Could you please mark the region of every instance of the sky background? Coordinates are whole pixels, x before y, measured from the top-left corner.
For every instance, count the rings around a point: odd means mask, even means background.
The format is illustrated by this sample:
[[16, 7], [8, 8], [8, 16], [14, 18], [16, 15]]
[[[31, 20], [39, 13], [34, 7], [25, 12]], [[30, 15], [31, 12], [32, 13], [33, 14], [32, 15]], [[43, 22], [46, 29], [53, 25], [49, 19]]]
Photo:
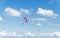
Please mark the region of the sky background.
[[[60, 36], [60, 0], [0, 0], [0, 34], [1, 36], [7, 36], [7, 35], [10, 36], [9, 34], [11, 33], [11, 36], [14, 36], [14, 33], [16, 35], [16, 33], [23, 33], [23, 34], [27, 34], [27, 36], [34, 36], [35, 37], [34, 34], [37, 35], [38, 34], [38, 36], [46, 36], [49, 35], [49, 34], [46, 33], [50, 33], [50, 35], [52, 34], [54, 36], [55, 35], [59, 37]], [[24, 20], [25, 17], [28, 18], [28, 22], [25, 22], [25, 20]], [[39, 33], [42, 33], [42, 35], [41, 34], [39, 35]], [[12, 34], [11, 32], [13, 32]], [[46, 34], [44, 34], [45, 32]], [[24, 23], [24, 24], [23, 24]], [[9, 33], [10, 32], [10, 33]], [[52, 33], [51, 32], [52, 32]], [[34, 34], [33, 33], [34, 33]], [[36, 34], [35, 33], [36, 33]], [[39, 37], [38, 37], [39, 38]]]

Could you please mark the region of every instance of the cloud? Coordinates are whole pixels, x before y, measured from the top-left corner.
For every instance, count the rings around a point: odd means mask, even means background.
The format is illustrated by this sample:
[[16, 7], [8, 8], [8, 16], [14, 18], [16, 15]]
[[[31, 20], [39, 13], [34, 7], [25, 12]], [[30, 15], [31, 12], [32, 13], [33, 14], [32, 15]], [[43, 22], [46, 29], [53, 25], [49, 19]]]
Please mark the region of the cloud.
[[32, 32], [28, 32], [23, 34], [26, 36], [34, 36], [36, 34], [30, 33]]
[[49, 24], [47, 25], [54, 26], [60, 26], [59, 22], [58, 24], [56, 23], [51, 23], [53, 24]]
[[7, 31], [2, 31], [1, 33], [0, 31], [0, 36], [14, 36], [16, 34], [12, 33], [8, 33]]
[[1, 36], [5, 37], [9, 37], [7, 36], [12, 37], [18, 37], [16, 38], [21, 37], [60, 37], [60, 32], [55, 32], [43, 33], [35, 33], [29, 32], [25, 32], [21, 34], [22, 33], [12, 32], [3, 31], [1, 32], [0, 33], [0, 38]]
[[20, 17], [22, 13], [29, 14], [30, 12], [30, 10], [21, 8], [20, 9], [19, 11], [15, 9], [8, 7], [6, 8], [4, 9], [6, 10], [4, 10], [8, 16], [13, 16]]
[[21, 13], [29, 14], [30, 12], [30, 10], [21, 8], [20, 10], [20, 14]]
[[60, 32], [53, 32], [51, 33], [47, 33], [48, 36], [53, 37], [55, 36], [60, 37]]
[[20, 12], [12, 8], [8, 7], [7, 8], [6, 7], [4, 11], [8, 14], [6, 15], [13, 16], [20, 17], [21, 14], [19, 13]]
[[60, 37], [60, 32], [55, 32], [43, 33], [35, 33], [27, 32], [26, 34], [25, 32], [25, 36], [36, 37]]
[[41, 23], [37, 23], [36, 26], [42, 26], [42, 24]]
[[40, 14], [44, 16], [50, 16], [48, 17], [57, 18], [55, 17], [59, 15], [55, 13], [54, 12], [54, 11], [46, 9], [40, 8], [38, 8], [37, 14]]
[[12, 32], [2, 31], [1, 33], [0, 31], [0, 36], [3, 36], [8, 37], [6, 36], [13, 37], [20, 37], [24, 35], [21, 34], [16, 32]]
[[47, 21], [47, 19], [45, 18], [31, 18], [30, 20], [42, 21]]
[[3, 19], [4, 18], [0, 17], [0, 21], [3, 21]]

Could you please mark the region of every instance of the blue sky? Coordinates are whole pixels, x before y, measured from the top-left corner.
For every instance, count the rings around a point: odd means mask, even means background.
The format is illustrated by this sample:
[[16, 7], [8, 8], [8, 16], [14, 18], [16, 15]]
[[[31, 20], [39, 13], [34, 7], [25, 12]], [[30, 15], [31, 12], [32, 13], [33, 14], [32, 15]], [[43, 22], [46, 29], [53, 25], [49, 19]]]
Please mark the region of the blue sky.
[[[59, 33], [60, 33], [60, 0], [0, 0], [0, 33], [1, 31], [4, 35], [4, 32], [7, 33], [7, 31], [10, 32], [15, 32], [22, 33], [26, 33], [27, 31], [27, 35], [33, 35], [31, 34], [33, 33], [37, 33], [39, 36], [39, 33], [43, 33], [44, 36], [44, 33], [48, 33], [53, 32], [53, 36], [54, 34], [54, 32], [57, 36], [60, 34], [56, 34]], [[26, 23], [24, 19], [25, 17], [28, 18], [28, 22]], [[24, 22], [24, 26], [23, 24]], [[55, 33], [56, 31], [57, 33]], [[1, 33], [0, 35], [2, 35]], [[8, 32], [8, 34], [9, 34], [9, 33]], [[31, 32], [32, 32], [32, 33], [31, 33]]]

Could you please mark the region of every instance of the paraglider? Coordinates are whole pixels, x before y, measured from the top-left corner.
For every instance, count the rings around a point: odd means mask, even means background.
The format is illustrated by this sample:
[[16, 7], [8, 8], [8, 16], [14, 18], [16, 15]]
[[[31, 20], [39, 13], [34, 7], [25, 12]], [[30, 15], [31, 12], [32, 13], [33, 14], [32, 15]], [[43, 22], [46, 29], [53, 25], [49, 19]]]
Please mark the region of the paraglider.
[[[26, 22], [28, 22], [28, 18], [24, 18], [24, 22], [28, 23]], [[24, 23], [23, 24], [24, 26]]]
[[25, 22], [28, 22], [28, 18], [24, 18]]

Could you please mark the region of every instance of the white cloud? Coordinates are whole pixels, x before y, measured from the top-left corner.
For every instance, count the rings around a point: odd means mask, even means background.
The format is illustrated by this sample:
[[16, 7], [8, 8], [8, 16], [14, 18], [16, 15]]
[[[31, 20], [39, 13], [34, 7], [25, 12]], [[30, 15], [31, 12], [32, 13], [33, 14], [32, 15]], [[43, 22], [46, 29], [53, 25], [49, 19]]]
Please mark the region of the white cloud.
[[30, 12], [30, 10], [21, 8], [20, 9], [19, 11], [9, 7], [5, 8], [4, 12], [5, 11], [7, 15], [12, 16], [20, 17], [22, 13], [29, 14]]
[[1, 33], [0, 31], [0, 36], [4, 36], [7, 37], [7, 36], [12, 37], [56, 37], [54, 36], [59, 37], [60, 37], [60, 32], [55, 32], [43, 33], [35, 33], [27, 32], [20, 34], [22, 33], [12, 32], [2, 31]]
[[47, 32], [48, 36], [53, 37], [55, 36], [60, 37], [60, 32], [50, 32], [52, 33], [48, 33]]
[[6, 7], [4, 11], [8, 14], [6, 15], [13, 16], [20, 17], [21, 14], [19, 13], [20, 12], [12, 8], [8, 7], [7, 8]]
[[3, 36], [8, 37], [6, 36], [13, 37], [22, 37], [23, 35], [19, 33], [15, 32], [11, 32], [4, 31], [0, 32], [0, 36]]
[[0, 17], [0, 21], [3, 21], [3, 19], [4, 18]]
[[0, 31], [0, 36], [7, 36], [7, 32], [6, 31], [2, 31], [1, 33]]
[[30, 20], [42, 21], [47, 21], [47, 19], [45, 18], [31, 18]]
[[41, 23], [37, 23], [36, 26], [42, 26], [42, 24]]
[[60, 26], [59, 22], [58, 24], [56, 23], [51, 23], [53, 24], [49, 24], [47, 25], [54, 26]]
[[25, 33], [26, 36], [37, 37], [56, 37], [54, 36], [59, 37], [60, 37], [60, 32], [56, 32], [44, 33], [34, 33], [29, 32]]
[[55, 17], [58, 16], [55, 12], [54, 14], [54, 11], [46, 9], [40, 8], [38, 8], [37, 14], [40, 14], [44, 16], [48, 16], [53, 18], [57, 18]]
[[32, 36], [36, 35], [30, 32], [26, 32], [28, 33], [24, 33], [26, 37], [27, 36]]
[[30, 10], [21, 8], [20, 10], [20, 14], [21, 13], [29, 14], [30, 12]]

